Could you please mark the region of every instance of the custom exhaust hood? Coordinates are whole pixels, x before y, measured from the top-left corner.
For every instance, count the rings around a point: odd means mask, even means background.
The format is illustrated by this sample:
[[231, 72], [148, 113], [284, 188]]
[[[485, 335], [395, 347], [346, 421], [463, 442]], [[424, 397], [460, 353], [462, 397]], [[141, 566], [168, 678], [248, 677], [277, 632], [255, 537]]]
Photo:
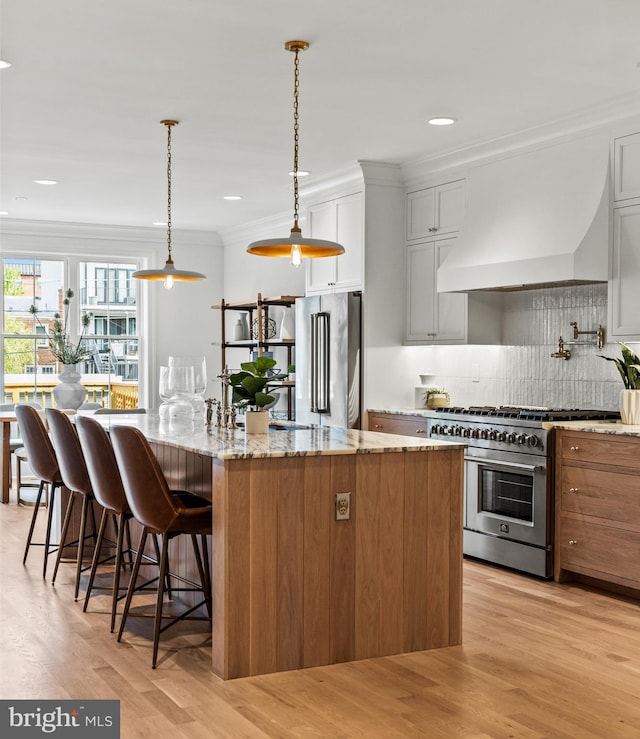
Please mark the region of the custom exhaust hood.
[[463, 292], [479, 290], [517, 290], [547, 286], [606, 282], [608, 277], [609, 139], [603, 135], [590, 135], [518, 154], [469, 169], [467, 181], [467, 207], [464, 227], [438, 272], [438, 292]]

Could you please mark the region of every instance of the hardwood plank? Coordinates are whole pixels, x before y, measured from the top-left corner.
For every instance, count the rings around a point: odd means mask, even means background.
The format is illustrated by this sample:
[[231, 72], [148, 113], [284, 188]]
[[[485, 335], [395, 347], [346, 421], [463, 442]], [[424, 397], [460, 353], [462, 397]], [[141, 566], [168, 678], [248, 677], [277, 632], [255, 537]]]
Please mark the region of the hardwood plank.
[[427, 557], [425, 537], [428, 521], [428, 503], [425, 491], [430, 462], [418, 453], [405, 454], [404, 561], [413, 563], [412, 567], [406, 568], [403, 574], [404, 638], [403, 651], [423, 650], [427, 648], [426, 630], [428, 602], [427, 581]]
[[426, 630], [426, 648], [442, 647], [449, 645], [449, 575], [450, 571], [449, 546], [450, 497], [447, 491], [450, 484], [450, 460], [447, 454], [428, 455], [420, 453], [428, 470], [427, 483], [427, 521], [425, 536], [427, 558], [425, 587], [427, 595]]

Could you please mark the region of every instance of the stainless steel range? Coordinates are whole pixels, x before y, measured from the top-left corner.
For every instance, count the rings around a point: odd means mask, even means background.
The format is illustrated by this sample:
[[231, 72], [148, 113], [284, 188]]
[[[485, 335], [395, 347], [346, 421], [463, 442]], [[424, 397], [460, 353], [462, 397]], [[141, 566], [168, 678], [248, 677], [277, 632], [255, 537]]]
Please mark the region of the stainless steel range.
[[428, 419], [428, 435], [433, 438], [462, 440], [468, 444], [465, 456], [465, 486], [463, 552], [467, 555], [546, 578], [553, 576], [553, 465], [551, 432], [546, 431], [545, 422], [581, 419], [612, 419], [620, 417], [616, 412], [592, 410], [574, 410], [525, 407], [502, 406], [496, 407], [442, 408]]

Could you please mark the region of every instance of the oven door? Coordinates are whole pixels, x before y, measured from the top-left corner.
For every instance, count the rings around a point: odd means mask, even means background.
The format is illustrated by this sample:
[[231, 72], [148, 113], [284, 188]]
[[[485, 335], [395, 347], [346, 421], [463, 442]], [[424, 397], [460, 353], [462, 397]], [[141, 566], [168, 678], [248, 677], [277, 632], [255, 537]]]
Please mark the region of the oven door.
[[546, 457], [469, 447], [465, 459], [465, 527], [470, 530], [543, 548], [548, 545], [549, 531], [546, 473]]

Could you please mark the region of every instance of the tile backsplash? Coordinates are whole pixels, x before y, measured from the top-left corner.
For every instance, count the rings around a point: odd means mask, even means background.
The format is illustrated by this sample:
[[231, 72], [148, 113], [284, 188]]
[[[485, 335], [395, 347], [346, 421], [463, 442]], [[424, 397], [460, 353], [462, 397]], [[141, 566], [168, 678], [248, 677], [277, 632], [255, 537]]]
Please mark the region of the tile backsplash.
[[573, 353], [569, 361], [550, 357], [557, 349], [560, 335], [567, 342], [572, 341], [573, 331], [570, 322], [576, 321], [580, 331], [590, 331], [607, 325], [607, 284], [579, 286], [550, 288], [504, 294], [503, 343], [499, 346], [442, 346], [421, 348], [419, 372], [430, 370], [434, 374], [428, 383], [443, 387], [449, 392], [452, 405], [505, 404], [574, 408], [619, 409], [619, 392], [623, 387], [615, 366], [601, 358], [599, 354], [619, 355], [619, 344], [606, 342], [603, 350], [598, 350], [593, 336], [579, 336], [586, 344], [565, 346]]

